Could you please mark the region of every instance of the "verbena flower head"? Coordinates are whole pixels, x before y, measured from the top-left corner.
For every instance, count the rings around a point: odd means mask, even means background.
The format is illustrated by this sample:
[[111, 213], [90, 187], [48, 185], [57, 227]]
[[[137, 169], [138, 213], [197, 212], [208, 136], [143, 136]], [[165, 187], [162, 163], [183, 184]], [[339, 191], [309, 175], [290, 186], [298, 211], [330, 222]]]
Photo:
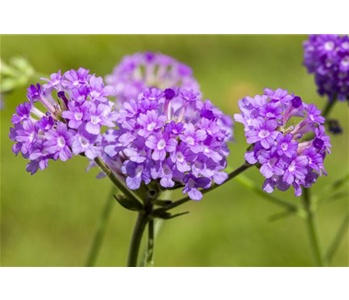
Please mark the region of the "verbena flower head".
[[73, 70], [68, 71], [62, 75], [60, 71], [51, 75], [49, 79], [43, 79], [48, 83], [32, 85], [28, 88], [27, 101], [17, 107], [12, 119], [14, 127], [10, 129], [10, 139], [17, 143], [13, 146], [13, 152], [17, 155], [20, 151], [25, 158], [30, 160], [27, 166], [27, 171], [33, 174], [39, 169], [46, 169], [49, 159], [65, 161], [75, 155], [82, 154], [91, 160], [100, 155], [102, 149], [100, 143], [102, 138], [101, 131], [101, 126], [114, 127], [116, 115], [113, 111], [114, 103], [105, 98], [112, 93], [112, 87], [105, 86], [102, 78], [90, 74], [88, 70], [81, 68], [77, 71]]
[[304, 63], [309, 73], [313, 73], [315, 76], [315, 80], [318, 87], [318, 91], [320, 95], [327, 95], [330, 101], [332, 101], [336, 98], [341, 101], [348, 100], [349, 98], [349, 36], [331, 35], [310, 35], [308, 40], [304, 42]]
[[124, 57], [122, 61], [115, 68], [112, 74], [106, 76], [106, 80], [107, 84], [114, 87], [115, 91], [114, 96], [116, 96], [118, 102], [123, 102], [132, 99], [136, 99], [139, 94], [147, 87], [156, 87], [161, 89], [181, 87], [185, 89], [199, 91], [199, 86], [197, 82], [194, 78], [190, 67], [169, 56], [159, 53], [144, 52], [146, 53], [138, 53]]
[[227, 129], [226, 123], [233, 122], [207, 100], [204, 102], [198, 99], [199, 93], [182, 89], [168, 89], [146, 88], [138, 97], [124, 102], [117, 115], [117, 129], [107, 131], [103, 137], [103, 143], [105, 155], [104, 159], [116, 174], [125, 176], [127, 186], [133, 190], [139, 189], [144, 182], [145, 186], [151, 182], [159, 185], [164, 189], [184, 185], [183, 193], [187, 193], [192, 200], [199, 200], [203, 197], [199, 189], [210, 188], [212, 180], [217, 184], [223, 183], [228, 175], [223, 171], [226, 167], [226, 158], [229, 153], [227, 142], [231, 137], [232, 131]]
[[326, 135], [323, 124], [325, 120], [321, 115], [321, 111], [317, 109], [315, 105], [303, 102], [301, 98], [292, 94], [288, 94], [287, 90], [278, 89], [274, 91], [266, 88], [263, 95], [257, 95], [253, 98], [247, 97], [239, 101], [240, 114], [235, 114], [235, 120], [243, 124], [245, 128], [245, 134], [247, 141], [251, 146], [245, 155], [246, 161], [251, 164], [257, 164], [261, 173], [266, 179], [263, 186], [264, 190], [269, 193], [273, 192], [275, 187], [282, 191], [286, 190], [292, 185], [295, 190], [295, 195], [299, 196], [302, 192], [301, 187], [309, 188], [317, 179], [319, 175], [326, 174], [323, 163], [326, 153], [330, 153], [330, 138]]

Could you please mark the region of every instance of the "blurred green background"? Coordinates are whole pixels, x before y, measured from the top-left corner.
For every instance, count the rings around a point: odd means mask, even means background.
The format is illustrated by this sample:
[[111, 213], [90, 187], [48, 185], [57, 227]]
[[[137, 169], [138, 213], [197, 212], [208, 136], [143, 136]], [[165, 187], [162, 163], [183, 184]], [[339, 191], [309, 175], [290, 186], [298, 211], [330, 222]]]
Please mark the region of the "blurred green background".
[[[140, 51], [158, 51], [170, 55], [191, 66], [204, 94], [226, 113], [232, 115], [238, 111], [237, 101], [247, 95], [261, 94], [264, 87], [276, 88], [281, 87], [300, 95], [304, 101], [323, 107], [327, 100], [317, 95], [313, 78], [302, 65], [302, 43], [307, 36], [256, 36], [252, 35], [208, 36], [150, 36], [56, 36], [1, 36], [1, 57], [5, 62], [15, 55], [21, 55], [28, 59], [37, 72], [48, 74], [82, 66], [101, 76], [108, 74], [124, 55]], [[96, 180], [97, 169], [86, 173], [87, 161], [81, 157], [76, 157], [66, 162], [49, 162], [49, 168], [32, 176], [25, 171], [26, 160], [11, 153], [12, 142], [8, 138], [10, 120], [16, 106], [26, 100], [26, 89], [24, 88], [5, 97], [5, 108], [1, 114], [1, 266], [83, 266], [88, 254], [96, 227], [111, 185], [107, 179]], [[181, 207], [177, 211], [189, 210], [191, 214], [164, 222], [155, 245], [155, 266], [311, 266], [313, 263], [304, 220], [294, 216], [275, 222], [268, 221], [268, 216], [282, 211], [282, 209], [262, 199], [233, 180], [215, 191], [206, 195], [202, 201], [189, 203]], [[97, 262], [97, 266], [125, 266], [130, 238], [136, 215], [113, 203], [111, 220], [108, 225], [105, 239]], [[326, 158], [325, 165], [329, 176], [320, 178], [311, 192], [319, 194], [324, 186], [330, 184], [348, 171], [348, 109], [346, 103], [338, 103], [331, 114], [339, 119], [344, 129], [344, 135], [332, 137], [333, 153]], [[323, 244], [327, 247], [348, 210], [348, 197], [327, 204], [320, 209], [319, 218]], [[246, 146], [242, 124], [236, 124], [235, 131], [236, 143], [231, 145], [230, 165], [237, 168], [242, 162]], [[331, 266], [348, 266], [348, 235], [343, 240]], [[261, 186], [264, 179], [254, 167], [244, 173]], [[293, 197], [293, 190], [285, 193], [275, 192], [277, 196], [299, 203], [300, 199]]]

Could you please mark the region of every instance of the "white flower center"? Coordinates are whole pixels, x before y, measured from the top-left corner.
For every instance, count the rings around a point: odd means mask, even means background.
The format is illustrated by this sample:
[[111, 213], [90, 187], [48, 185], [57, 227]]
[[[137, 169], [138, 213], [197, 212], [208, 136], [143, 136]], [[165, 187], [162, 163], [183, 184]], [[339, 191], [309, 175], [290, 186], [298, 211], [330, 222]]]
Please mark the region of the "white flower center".
[[91, 123], [93, 124], [97, 124], [101, 121], [100, 120], [99, 116], [91, 116]]
[[75, 119], [79, 121], [80, 120], [82, 119], [83, 115], [81, 112], [76, 112], [74, 115]]
[[192, 145], [194, 145], [194, 138], [190, 136], [186, 138], [186, 140], [187, 144]]
[[344, 42], [342, 45], [343, 48], [345, 49], [349, 49], [349, 42]]
[[136, 171], [135, 169], [136, 177], [140, 177], [142, 174], [143, 170], [143, 166], [142, 165], [138, 165], [140, 166], [137, 166]]
[[334, 45], [333, 41], [329, 41], [325, 43], [324, 46], [325, 50], [329, 51], [333, 50], [335, 45]]
[[177, 161], [182, 162], [184, 161], [184, 154], [183, 156], [182, 152], [178, 152], [176, 153]]
[[29, 141], [32, 142], [33, 141], [35, 136], [35, 132], [31, 132], [28, 137]]
[[84, 147], [86, 147], [89, 143], [87, 139], [85, 137], [79, 136], [79, 140], [81, 145]]
[[155, 127], [156, 126], [156, 122], [151, 122], [151, 123], [147, 125], [147, 129], [148, 131], [152, 131]]
[[349, 66], [349, 56], [346, 56], [346, 57], [342, 59], [341, 64], [346, 67]]
[[264, 129], [260, 131], [258, 135], [260, 138], [264, 138], [270, 135], [270, 132], [268, 130], [264, 130]]
[[57, 138], [57, 143], [60, 148], [63, 148], [64, 147], [66, 143], [64, 137], [61, 136]]
[[288, 144], [286, 143], [282, 143], [281, 146], [282, 150], [284, 150], [284, 151], [288, 149]]
[[294, 160], [290, 165], [288, 169], [289, 169], [290, 172], [293, 172], [296, 168]]
[[162, 139], [158, 142], [157, 146], [158, 150], [161, 150], [165, 148], [166, 147], [166, 143], [164, 139]]

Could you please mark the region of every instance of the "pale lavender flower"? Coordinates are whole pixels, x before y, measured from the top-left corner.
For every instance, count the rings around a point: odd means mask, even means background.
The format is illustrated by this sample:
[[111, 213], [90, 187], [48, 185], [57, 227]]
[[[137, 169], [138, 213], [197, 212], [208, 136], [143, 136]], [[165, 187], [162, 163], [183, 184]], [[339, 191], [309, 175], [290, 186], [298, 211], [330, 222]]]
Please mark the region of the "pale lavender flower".
[[179, 62], [173, 58], [160, 53], [154, 53], [146, 52], [144, 53], [138, 53], [129, 56], [125, 56], [121, 62], [115, 67], [113, 73], [107, 76], [106, 77], [106, 82], [115, 89], [114, 95], [116, 96], [118, 102], [122, 103], [131, 99], [137, 99], [138, 95], [147, 87], [156, 87], [161, 89], [172, 88], [170, 89], [181, 87], [185, 89], [199, 91], [199, 86], [197, 82], [193, 77], [191, 68]]
[[149, 136], [145, 143], [145, 144], [149, 149], [153, 150], [152, 155], [152, 157], [155, 161], [160, 160], [164, 160], [167, 152], [173, 152], [176, 148], [177, 142], [173, 137], [172, 139], [169, 135], [159, 132], [158, 132], [154, 134], [150, 136]]
[[204, 177], [196, 178], [195, 177], [190, 175], [185, 178], [184, 183], [185, 181], [185, 186], [183, 190], [183, 193], [188, 193], [188, 196], [193, 200], [194, 200], [198, 201], [202, 199], [202, 192], [198, 189], [201, 188], [206, 189], [210, 187], [211, 185], [211, 180], [207, 178]]
[[46, 150], [49, 154], [53, 154], [55, 158], [58, 158], [63, 161], [69, 160], [72, 156], [70, 147], [72, 144], [72, 139], [74, 135], [74, 131], [67, 128], [66, 124], [60, 122], [55, 130], [51, 129], [46, 132], [45, 136], [46, 142], [45, 140], [44, 146]]

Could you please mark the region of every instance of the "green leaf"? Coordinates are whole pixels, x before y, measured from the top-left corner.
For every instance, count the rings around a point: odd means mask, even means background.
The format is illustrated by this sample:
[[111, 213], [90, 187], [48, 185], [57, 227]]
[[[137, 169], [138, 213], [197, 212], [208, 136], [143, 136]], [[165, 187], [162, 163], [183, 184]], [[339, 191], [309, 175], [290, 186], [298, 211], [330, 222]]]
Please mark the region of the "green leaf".
[[143, 205], [138, 201], [131, 198], [132, 199], [127, 198], [123, 195], [116, 195], [118, 196], [113, 195], [114, 197], [120, 205], [129, 210], [134, 211], [140, 211], [143, 209]]
[[175, 214], [173, 216], [172, 214], [165, 211], [159, 211], [159, 212], [153, 215], [153, 217], [154, 217], [166, 220], [172, 219], [189, 213], [189, 211]]

